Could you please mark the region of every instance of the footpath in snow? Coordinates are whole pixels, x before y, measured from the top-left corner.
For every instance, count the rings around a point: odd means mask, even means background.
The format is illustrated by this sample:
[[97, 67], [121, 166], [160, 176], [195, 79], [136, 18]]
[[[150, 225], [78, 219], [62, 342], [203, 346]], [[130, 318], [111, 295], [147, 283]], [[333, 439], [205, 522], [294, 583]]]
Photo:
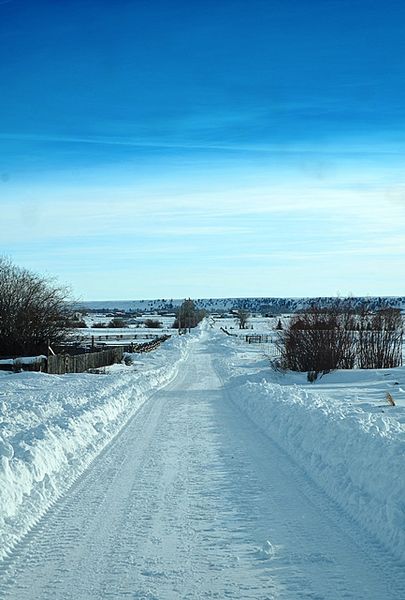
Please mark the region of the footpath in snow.
[[[1, 526], [8, 553], [0, 563], [0, 597], [4, 600], [96, 600], [102, 598], [150, 600], [217, 598], [272, 600], [330, 599], [337, 600], [402, 600], [405, 596], [405, 572], [403, 560], [403, 463], [403, 408], [390, 412], [374, 403], [347, 402], [349, 386], [332, 382], [340, 374], [331, 374], [331, 383], [308, 387], [301, 378], [275, 378], [261, 354], [218, 332], [202, 329], [193, 336], [172, 340], [142, 365], [115, 368], [109, 375], [44, 376], [24, 375], [2, 376], [2, 389], [7, 407], [3, 414], [2, 503], [9, 513]], [[42, 517], [32, 526], [36, 506], [41, 507]]]

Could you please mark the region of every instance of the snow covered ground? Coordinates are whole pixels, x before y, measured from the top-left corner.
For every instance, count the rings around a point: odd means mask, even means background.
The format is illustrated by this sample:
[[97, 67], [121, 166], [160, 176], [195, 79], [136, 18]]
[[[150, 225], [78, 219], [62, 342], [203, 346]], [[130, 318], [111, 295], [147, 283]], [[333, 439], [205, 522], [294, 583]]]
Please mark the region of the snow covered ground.
[[10, 549], [72, 483], [154, 391], [175, 377], [193, 342], [194, 337], [174, 337], [154, 352], [146, 356], [135, 354], [133, 366], [114, 365], [106, 369], [107, 374], [69, 374], [61, 376], [32, 372], [13, 374], [0, 371], [0, 558], [5, 556]]
[[[404, 472], [405, 426], [405, 369], [332, 373], [309, 385], [304, 375], [273, 373], [260, 345], [249, 345], [205, 324], [193, 335], [171, 338], [155, 353], [139, 357], [131, 368], [116, 364], [107, 375], [80, 375], [50, 376], [39, 373], [0, 374], [1, 419], [0, 532], [3, 561], [0, 565], [0, 597], [6, 600], [95, 600], [101, 598], [165, 599], [189, 598], [378, 600], [402, 600], [405, 596], [405, 483]], [[389, 390], [397, 404], [391, 407], [384, 398]]]
[[[152, 336], [157, 337], [165, 335], [176, 335], [177, 331], [172, 328], [174, 321], [174, 317], [157, 315], [146, 315], [123, 320], [128, 322], [126, 327], [117, 327], [111, 328], [107, 326], [111, 319], [111, 315], [92, 313], [84, 318], [87, 328], [75, 328], [72, 332], [71, 339], [77, 342], [90, 344], [93, 338], [96, 343], [102, 343], [106, 345], [127, 345], [131, 343], [140, 343], [150, 340]], [[149, 319], [159, 321], [161, 327], [145, 328], [145, 322]], [[103, 324], [103, 327], [93, 327], [97, 323]]]
[[[233, 401], [258, 427], [279, 444], [334, 501], [396, 556], [405, 562], [405, 368], [370, 370], [337, 371], [323, 376], [314, 383], [308, 383], [305, 373], [278, 373], [269, 369], [269, 362], [260, 346], [242, 344], [237, 340], [224, 335], [222, 341], [223, 351], [220, 363], [223, 377], [231, 388]], [[387, 400], [388, 392], [397, 404], [392, 407]]]

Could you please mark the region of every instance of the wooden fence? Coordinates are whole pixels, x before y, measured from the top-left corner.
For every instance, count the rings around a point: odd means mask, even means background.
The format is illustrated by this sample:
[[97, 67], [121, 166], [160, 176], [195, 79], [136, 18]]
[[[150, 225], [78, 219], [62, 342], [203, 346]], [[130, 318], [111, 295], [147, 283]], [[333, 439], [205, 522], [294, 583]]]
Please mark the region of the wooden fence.
[[[152, 351], [159, 347], [161, 343], [172, 337], [169, 335], [163, 335], [150, 341], [140, 344], [131, 344], [127, 346], [123, 346], [105, 347], [101, 350], [94, 352], [85, 352], [84, 348], [68, 346], [59, 349], [60, 353], [46, 357], [42, 356], [38, 357], [9, 359], [0, 360], [0, 370], [15, 371], [25, 370], [42, 371], [52, 374], [81, 373], [91, 369], [96, 369], [111, 365], [122, 361], [125, 352], [132, 353], [143, 353]], [[75, 354], [68, 354], [73, 351]]]
[[110, 365], [121, 361], [124, 353], [124, 348], [112, 348], [96, 352], [76, 355], [60, 354], [48, 357], [47, 372], [51, 374], [81, 373], [90, 369], [94, 369]]
[[251, 334], [245, 336], [245, 341], [250, 344], [255, 343], [261, 344], [265, 343], [269, 343], [273, 341], [272, 336], [271, 336], [267, 334]]
[[[131, 340], [155, 340], [161, 338], [162, 333], [143, 333], [138, 331], [138, 333], [124, 334], [109, 333], [105, 334], [79, 335], [71, 335], [69, 339], [72, 345], [80, 344], [93, 347], [98, 345], [102, 342], [108, 342], [113, 344], [111, 345], [118, 345], [121, 341], [123, 342]], [[169, 335], [169, 330], [163, 334], [164, 335]]]
[[129, 347], [124, 348], [129, 352], [140, 353], [150, 352], [158, 348], [160, 344], [167, 340], [172, 336], [168, 335], [164, 335], [150, 342], [146, 342], [142, 344], [133, 344]]
[[233, 333], [231, 333], [226, 329], [222, 327], [220, 327], [220, 330], [226, 334], [226, 335], [230, 336], [237, 337], [237, 334]]

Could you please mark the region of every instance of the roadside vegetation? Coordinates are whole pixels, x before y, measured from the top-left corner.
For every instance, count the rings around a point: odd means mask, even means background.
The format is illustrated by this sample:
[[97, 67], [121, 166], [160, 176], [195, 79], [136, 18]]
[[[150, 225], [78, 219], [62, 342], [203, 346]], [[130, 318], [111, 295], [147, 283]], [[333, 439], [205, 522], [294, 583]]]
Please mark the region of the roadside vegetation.
[[375, 310], [365, 303], [361, 307], [355, 305], [350, 299], [336, 299], [334, 303], [325, 307], [316, 302], [309, 308], [293, 316], [284, 329], [279, 331], [277, 344], [281, 357], [279, 363], [280, 368], [296, 371], [308, 371], [315, 379], [317, 373], [340, 369], [367, 368], [365, 369], [388, 368], [400, 366], [402, 361], [403, 321], [400, 310], [387, 305]]

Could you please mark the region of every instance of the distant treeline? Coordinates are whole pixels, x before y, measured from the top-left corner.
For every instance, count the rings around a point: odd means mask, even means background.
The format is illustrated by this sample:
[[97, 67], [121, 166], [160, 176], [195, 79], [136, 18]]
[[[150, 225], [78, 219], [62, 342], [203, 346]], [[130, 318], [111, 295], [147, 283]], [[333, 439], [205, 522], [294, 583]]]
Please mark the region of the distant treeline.
[[[335, 303], [337, 297], [289, 298], [255, 297], [247, 298], [216, 298], [194, 299], [194, 303], [197, 309], [220, 313], [241, 309], [245, 309], [252, 313], [269, 314], [294, 313], [307, 309], [314, 304], [327, 308]], [[112, 315], [121, 311], [134, 314], [141, 314], [153, 312], [176, 312], [185, 300], [179, 299], [156, 299], [158, 300], [106, 301], [104, 306], [102, 301], [94, 302], [84, 302], [80, 305], [86, 310], [101, 313], [108, 313]], [[354, 306], [362, 307], [365, 303], [375, 311], [388, 305], [405, 311], [405, 296], [386, 297], [377, 296], [375, 297], [352, 297], [351, 301]]]

